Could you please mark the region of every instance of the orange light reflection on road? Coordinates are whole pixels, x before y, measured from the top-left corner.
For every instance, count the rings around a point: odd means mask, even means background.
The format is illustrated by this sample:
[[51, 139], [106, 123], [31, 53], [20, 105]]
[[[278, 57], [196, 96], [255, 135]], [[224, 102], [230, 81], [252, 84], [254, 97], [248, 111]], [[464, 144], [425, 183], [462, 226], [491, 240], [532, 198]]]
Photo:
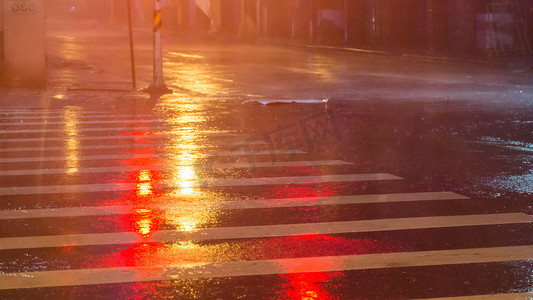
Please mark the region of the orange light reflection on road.
[[200, 196], [197, 189], [198, 185], [198, 180], [195, 168], [195, 164], [202, 155], [201, 153], [203, 148], [200, 137], [197, 132], [195, 127], [191, 127], [191, 124], [200, 123], [205, 121], [205, 117], [201, 115], [197, 114], [198, 104], [185, 104], [175, 105], [175, 103], [167, 103], [165, 121], [172, 129], [167, 132], [170, 138], [165, 148], [168, 152], [168, 160], [167, 164], [170, 174], [169, 183], [171, 188], [175, 188], [172, 196], [179, 197], [196, 198]]
[[[195, 93], [215, 95], [228, 94], [227, 85], [232, 83], [231, 80], [213, 77], [213, 73], [209, 66], [203, 63], [195, 64], [184, 64], [173, 62], [167, 62], [169, 76], [176, 78], [180, 78], [179, 84], [181, 89], [187, 90]], [[172, 73], [177, 73], [173, 75]]]
[[[198, 131], [198, 125], [206, 122], [206, 116], [201, 110], [201, 104], [194, 102], [178, 103], [173, 99], [162, 97], [159, 105], [167, 126], [172, 129], [165, 132], [164, 144], [158, 142], [159, 150], [165, 150], [164, 161], [158, 158], [151, 158], [157, 151], [152, 147], [143, 147], [154, 141], [142, 137], [152, 133], [139, 130], [130, 132], [139, 147], [135, 149], [133, 158], [121, 162], [125, 165], [138, 167], [136, 171], [129, 173], [127, 180], [136, 188], [125, 197], [128, 206], [132, 207], [132, 214], [123, 217], [124, 231], [135, 231], [146, 240], [165, 223], [165, 229], [173, 229], [185, 232], [193, 232], [208, 224], [216, 223], [216, 219], [220, 212], [208, 204], [210, 199], [219, 201], [219, 198], [206, 194], [201, 188], [198, 171], [195, 164], [205, 156], [205, 138]], [[235, 249], [227, 243], [207, 245], [183, 241], [170, 244], [156, 243], [141, 243], [107, 256], [105, 260], [109, 265], [141, 266], [148, 267], [167, 266], [210, 262], [236, 255], [238, 259], [243, 253], [235, 253]], [[163, 180], [160, 169], [164, 169], [165, 192], [159, 191], [159, 181]], [[180, 205], [183, 203], [192, 204], [199, 201], [203, 205]], [[228, 254], [219, 257], [221, 253]]]
[[73, 174], [79, 172], [79, 159], [80, 153], [79, 149], [80, 145], [78, 125], [80, 112], [78, 108], [74, 107], [66, 107], [64, 113], [64, 129], [66, 137], [66, 143], [65, 147], [66, 151], [65, 155], [66, 157], [66, 169], [67, 174]]
[[170, 174], [168, 183], [173, 192], [168, 194], [168, 203], [165, 203], [169, 209], [165, 211], [165, 218], [167, 223], [173, 225], [176, 229], [189, 232], [197, 230], [200, 226], [214, 221], [218, 213], [207, 204], [191, 209], [189, 205], [185, 208], [179, 204], [183, 202], [189, 203], [196, 202], [206, 203], [209, 196], [202, 190], [199, 175], [196, 166], [198, 161], [206, 157], [205, 137], [199, 131], [198, 127], [207, 121], [206, 114], [202, 111], [204, 104], [193, 98], [177, 98], [175, 96], [162, 97], [161, 108], [164, 112], [165, 123], [172, 129], [168, 132], [170, 137], [166, 146], [168, 160], [166, 167]]

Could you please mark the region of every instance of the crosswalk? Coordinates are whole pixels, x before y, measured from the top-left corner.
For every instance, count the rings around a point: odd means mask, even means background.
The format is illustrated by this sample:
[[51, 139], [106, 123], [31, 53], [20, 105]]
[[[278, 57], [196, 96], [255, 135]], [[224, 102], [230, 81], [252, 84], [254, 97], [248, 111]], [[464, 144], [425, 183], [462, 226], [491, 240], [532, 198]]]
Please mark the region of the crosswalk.
[[360, 172], [354, 162], [335, 159], [312, 159], [301, 147], [274, 149], [269, 141], [237, 130], [216, 128], [197, 130], [184, 122], [153, 115], [113, 115], [106, 112], [67, 108], [48, 111], [0, 111], [0, 298], [71, 297], [109, 298], [109, 292], [117, 298], [163, 298], [167, 296], [186, 299], [233, 299], [243, 297], [254, 299], [530, 299], [533, 246], [533, 217], [522, 212], [481, 206], [478, 200], [449, 191], [414, 190], [408, 187], [409, 178], [383, 170]]

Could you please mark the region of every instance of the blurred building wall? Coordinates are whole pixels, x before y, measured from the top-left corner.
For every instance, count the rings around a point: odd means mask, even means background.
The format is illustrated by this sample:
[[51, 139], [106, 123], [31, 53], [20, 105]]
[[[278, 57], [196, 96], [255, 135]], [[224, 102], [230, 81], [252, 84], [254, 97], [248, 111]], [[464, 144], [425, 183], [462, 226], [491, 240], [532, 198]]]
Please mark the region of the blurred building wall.
[[[525, 36], [528, 44], [533, 44], [533, 0], [162, 0], [163, 6], [164, 30], [193, 38], [200, 38], [205, 36], [238, 39], [259, 39], [282, 40], [298, 43], [344, 46], [399, 52], [461, 56], [483, 55], [496, 41], [487, 39], [510, 34], [514, 48], [520, 32]], [[52, 3], [57, 15], [81, 19], [95, 17], [116, 24], [127, 24], [126, 0], [46, 0]], [[512, 28], [503, 33], [495, 32], [493, 18], [487, 8], [489, 4], [499, 2], [510, 3], [519, 8], [520, 13], [512, 12]], [[134, 8], [134, 24], [136, 28], [151, 28], [153, 0], [131, 0]]]
[[46, 86], [46, 65], [45, 32], [45, 9], [43, 0], [33, 0], [29, 1], [13, 0], [4, 0], [0, 3], [3, 7], [2, 11], [3, 43], [2, 51], [3, 57], [3, 83], [12, 86], [42, 88]]

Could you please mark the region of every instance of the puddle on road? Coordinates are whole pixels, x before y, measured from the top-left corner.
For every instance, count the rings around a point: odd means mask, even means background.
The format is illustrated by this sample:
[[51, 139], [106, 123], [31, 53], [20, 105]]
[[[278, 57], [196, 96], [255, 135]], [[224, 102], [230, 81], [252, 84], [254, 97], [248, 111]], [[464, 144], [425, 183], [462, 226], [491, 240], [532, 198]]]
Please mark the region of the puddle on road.
[[533, 173], [528, 173], [530, 174], [507, 176], [500, 176], [486, 183], [490, 186], [499, 190], [503, 190], [507, 191], [523, 193], [533, 194]]
[[529, 143], [525, 142], [509, 140], [504, 140], [499, 138], [493, 137], [483, 137], [480, 139], [482, 143], [504, 147], [508, 149], [521, 151], [532, 152], [533, 152], [533, 143]]

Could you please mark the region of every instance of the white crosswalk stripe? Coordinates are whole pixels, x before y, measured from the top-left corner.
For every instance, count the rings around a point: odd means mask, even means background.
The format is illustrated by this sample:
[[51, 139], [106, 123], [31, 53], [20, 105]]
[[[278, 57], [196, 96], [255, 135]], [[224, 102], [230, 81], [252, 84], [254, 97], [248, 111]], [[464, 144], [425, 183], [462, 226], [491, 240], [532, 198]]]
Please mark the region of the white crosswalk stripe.
[[[251, 168], [287, 167], [304, 166], [323, 166], [346, 165], [351, 164], [343, 161], [291, 161], [289, 162], [256, 162], [252, 164], [250, 163], [227, 163], [203, 164], [198, 166], [204, 169], [228, 169]], [[158, 165], [149, 167], [143, 166], [132, 166], [110, 167], [90, 167], [79, 169], [75, 172], [79, 174], [106, 173], [115, 172], [125, 172], [130, 171], [151, 169], [154, 170], [162, 170], [162, 166]], [[53, 174], [64, 174], [69, 173], [69, 169], [57, 169], [32, 169], [18, 170], [0, 171], [0, 176], [34, 175]], [[102, 157], [101, 155], [89, 160], [100, 159], [109, 159], [107, 155]], [[286, 152], [272, 152], [275, 154], [286, 154]], [[247, 155], [259, 155], [255, 152], [251, 152]], [[150, 156], [143, 156], [143, 158], [156, 157], [159, 156]], [[124, 156], [124, 158], [131, 158], [131, 156]], [[294, 152], [293, 154], [300, 153], [298, 152]]]
[[[237, 201], [219, 202], [207, 202], [181, 203], [174, 205], [144, 205], [143, 208], [152, 210], [165, 211], [176, 210], [176, 206], [183, 210], [187, 211], [204, 209], [221, 210], [252, 209], [282, 207], [295, 207], [352, 204], [402, 202], [421, 201], [458, 200], [464, 200], [470, 198], [451, 192], [424, 192], [422, 193], [408, 193], [361, 195], [322, 197], [289, 198], [277, 199]], [[79, 207], [23, 210], [10, 210], [0, 211], [0, 220], [5, 219], [40, 218], [59, 217], [95, 216], [104, 215], [127, 214], [134, 212], [136, 209], [129, 206], [97, 206], [95, 207]]]
[[[137, 125], [141, 125], [153, 123], [161, 123], [161, 121], [157, 119], [140, 119], [133, 122], [110, 120], [86, 121], [80, 121], [75, 123], [78, 125], [87, 125], [110, 124], [119, 124], [124, 126], [122, 127]], [[32, 126], [39, 125], [43, 126], [56, 125], [65, 125], [65, 121], [36, 121], [22, 122], [4, 122], [0, 123], [0, 126], [15, 126], [19, 127], [24, 126]], [[106, 127], [102, 127], [103, 129], [108, 128]]]
[[522, 213], [515, 214], [493, 214], [462, 216], [428, 217], [372, 220], [344, 222], [312, 223], [283, 225], [210, 228], [200, 229], [192, 231], [154, 231], [149, 238], [145, 238], [134, 232], [86, 234], [76, 234], [53, 236], [39, 236], [6, 238], [0, 239], [0, 250], [15, 249], [98, 245], [127, 244], [149, 242], [178, 242], [192, 240], [196, 241], [274, 237], [283, 237], [299, 235], [320, 234], [351, 233], [382, 231], [390, 231], [462, 226], [500, 225], [506, 224], [529, 223], [533, 222], [533, 217]]
[[[179, 131], [173, 130], [169, 127], [159, 126], [139, 126], [134, 124], [130, 126], [126, 125], [118, 127], [105, 127], [97, 128], [99, 127], [85, 128], [77, 128], [76, 131], [77, 134], [88, 132], [113, 132], [117, 131], [122, 132], [126, 132], [134, 130], [154, 131], [158, 131], [163, 134], [170, 134], [177, 135], [185, 133], [190, 133], [190, 131]], [[11, 134], [15, 133], [19, 134], [34, 133], [63, 133], [68, 136], [68, 128], [47, 128], [45, 129], [20, 129], [4, 130], [0, 130], [0, 134]], [[219, 132], [215, 134], [218, 136], [236, 136], [236, 133], [226, 132]], [[205, 135], [214, 135], [214, 133], [202, 133]]]
[[[271, 185], [301, 183], [343, 182], [371, 181], [386, 180], [397, 180], [401, 178], [388, 174], [350, 174], [346, 175], [334, 175], [312, 176], [286, 177], [258, 178], [234, 179], [205, 179], [204, 185], [211, 187], [235, 186]], [[66, 193], [85, 193], [100, 192], [123, 191], [130, 191], [136, 188], [136, 183], [104, 183], [100, 184], [92, 184], [36, 186], [1, 187], [0, 196], [21, 195], [51, 194]], [[172, 182], [161, 182], [154, 185], [160, 188], [165, 188], [172, 187]]]
[[[24, 124], [25, 120], [37, 120], [44, 123], [49, 120], [65, 120], [65, 112], [59, 112], [46, 114], [42, 114], [30, 112], [23, 113], [19, 112], [17, 113], [12, 113], [6, 114], [0, 118], [3, 120], [17, 120]], [[100, 119], [105, 120], [110, 118], [111, 116], [107, 114], [103, 113], [98, 113], [88, 114], [84, 113], [84, 115], [78, 117], [77, 120], [96, 119]], [[126, 122], [132, 122], [133, 120], [126, 118], [138, 118], [142, 119], [147, 118], [153, 118], [153, 115], [121, 115], [120, 118]]]
[[[88, 160], [92, 161], [97, 160], [118, 160], [136, 158], [172, 158], [178, 156], [177, 154], [120, 154], [98, 155], [82, 155], [76, 156], [76, 161], [83, 161]], [[305, 152], [298, 150], [281, 150], [273, 151], [264, 150], [260, 151], [223, 151], [207, 153], [206, 157], [236, 156], [241, 155], [249, 156], [270, 155], [297, 154], [301, 154]], [[40, 162], [53, 162], [69, 160], [69, 158], [64, 156], [42, 156], [40, 157], [26, 157], [4, 158], [0, 158], [0, 163], [17, 163]], [[253, 164], [249, 163], [240, 164], [234, 163], [222, 163], [218, 164], [218, 168], [229, 168], [234, 167], [238, 168], [247, 167], [265, 167], [278, 165], [279, 166], [290, 166], [291, 163], [274, 162], [266, 163], [258, 163]], [[308, 165], [333, 164], [341, 164], [334, 161], [325, 162], [327, 161], [321, 161], [318, 163], [308, 162]], [[305, 162], [297, 163], [292, 161], [292, 165], [297, 164], [305, 165]]]
[[[32, 111], [0, 111], [0, 133], [9, 137], [0, 139], [1, 166], [10, 166], [0, 171], [0, 198], [9, 204], [0, 213], [0, 227], [7, 236], [0, 236], [0, 290], [66, 287], [105, 284], [274, 275], [349, 272], [361, 270], [412, 268], [519, 262], [533, 260], [533, 246], [525, 244], [468, 246], [436, 246], [430, 250], [413, 250], [417, 246], [389, 249], [385, 254], [370, 249], [368, 253], [335, 249], [336, 255], [315, 251], [305, 255], [271, 251], [267, 240], [276, 238], [281, 243], [292, 238], [320, 237], [341, 238], [355, 243], [372, 239], [370, 234], [386, 234], [400, 238], [406, 233], [455, 230], [487, 231], [496, 228], [509, 228], [509, 232], [533, 224], [533, 216], [515, 211], [448, 213], [441, 208], [447, 205], [468, 206], [479, 201], [451, 191], [397, 191], [398, 187], [405, 187], [409, 179], [382, 170], [362, 172], [353, 162], [335, 159], [318, 159], [295, 147], [274, 150], [273, 145], [260, 139], [246, 139], [230, 130], [216, 130], [193, 133], [203, 137], [201, 147], [194, 155], [187, 151], [175, 152], [179, 145], [153, 139], [134, 145], [112, 144], [140, 138], [165, 138], [174, 135], [157, 133], [139, 137], [126, 135], [92, 135], [96, 132], [130, 130], [127, 126], [149, 125], [142, 130], [164, 130], [165, 121], [152, 115], [124, 116], [119, 120], [104, 112], [83, 112], [76, 122], [87, 126], [76, 131], [77, 148], [76, 162], [90, 162], [97, 165], [76, 165], [75, 172], [69, 167], [68, 146], [53, 142], [64, 142], [69, 136], [24, 137], [23, 133], [67, 133], [58, 125], [65, 124], [62, 110], [44, 114]], [[58, 267], [45, 255], [60, 256], [66, 249], [78, 248], [97, 257], [112, 247], [132, 247], [136, 245], [153, 245], [164, 259], [134, 261], [134, 266], [110, 266], [96, 260], [90, 267], [79, 267], [69, 256], [61, 257], [68, 267]], [[251, 252], [246, 258], [204, 257], [172, 260], [173, 255], [165, 255], [180, 247], [198, 250], [211, 244], [216, 247], [228, 243], [235, 245], [229, 252]], [[529, 299], [529, 293], [481, 295], [442, 299]], [[1, 254], [20, 255], [16, 263], [28, 262], [15, 272], [2, 270], [8, 265]], [[123, 152], [142, 148], [156, 147], [158, 154], [136, 154]], [[125, 165], [123, 160], [158, 159], [154, 164]], [[42, 268], [34, 267], [27, 251], [36, 256], [43, 251]], [[263, 253], [256, 254], [257, 248], [246, 248], [249, 241], [264, 241]], [[163, 192], [156, 195], [141, 193], [143, 184]], [[176, 192], [192, 187], [201, 192], [198, 197]], [[346, 210], [369, 213], [349, 218], [341, 215]], [[124, 198], [95, 198], [116, 192], [124, 192]], [[93, 145], [85, 142], [104, 140], [107, 144]], [[153, 214], [161, 218], [161, 224], [147, 217]], [[201, 159], [210, 158], [203, 164], [194, 164], [201, 154]], [[375, 184], [377, 191], [366, 192], [367, 187]], [[209, 146], [236, 146], [231, 150]], [[254, 145], [264, 146], [256, 151], [247, 147]], [[104, 160], [117, 164], [101, 166]], [[89, 127], [104, 123], [111, 127]], [[15, 181], [22, 186], [9, 185]], [[379, 206], [380, 210], [367, 212]], [[124, 176], [111, 176], [114, 172]], [[158, 175], [155, 180], [150, 172]]]
[[[89, 136], [75, 136], [75, 139], [80, 141], [109, 140], [116, 140], [148, 138], [175, 137], [180, 136], [179, 132], [175, 134], [173, 133], [157, 132], [151, 133], [149, 132], [145, 134], [144, 133], [134, 134], [117, 135]], [[0, 142], [42, 142], [43, 140], [50, 141], [64, 141], [66, 137], [36, 137], [34, 138], [4, 138], [0, 139]], [[234, 136], [234, 134], [224, 133], [198, 132], [200, 133], [194, 133], [201, 136]], [[226, 145], [238, 145], [243, 142], [231, 142]]]
[[143, 266], [116, 268], [34, 272], [29, 272], [13, 274], [0, 274], [0, 289], [30, 288], [115, 283], [187, 279], [210, 278], [296, 273], [328, 272], [354, 270], [419, 266], [428, 266], [511, 261], [528, 260], [533, 256], [533, 246], [516, 246], [512, 247], [504, 247], [414, 252], [321, 257], [252, 261], [237, 261], [214, 263], [201, 262], [166, 266]]
[[[491, 300], [529, 300], [533, 299], [533, 293], [508, 293], [504, 294], [493, 294], [487, 295], [465, 296], [456, 297], [434, 298], [430, 298], [433, 300], [486, 300], [484, 299]], [[429, 298], [425, 299], [416, 299], [419, 300], [429, 300]]]

